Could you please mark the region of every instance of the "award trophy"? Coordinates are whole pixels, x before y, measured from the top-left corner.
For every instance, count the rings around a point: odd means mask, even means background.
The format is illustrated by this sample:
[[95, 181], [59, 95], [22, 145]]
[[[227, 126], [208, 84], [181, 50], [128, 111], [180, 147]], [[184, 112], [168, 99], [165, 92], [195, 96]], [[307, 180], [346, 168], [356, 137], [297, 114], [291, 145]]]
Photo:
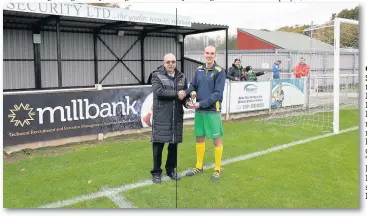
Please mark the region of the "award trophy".
[[192, 91], [190, 95], [189, 104], [192, 105], [196, 103], [196, 91]]

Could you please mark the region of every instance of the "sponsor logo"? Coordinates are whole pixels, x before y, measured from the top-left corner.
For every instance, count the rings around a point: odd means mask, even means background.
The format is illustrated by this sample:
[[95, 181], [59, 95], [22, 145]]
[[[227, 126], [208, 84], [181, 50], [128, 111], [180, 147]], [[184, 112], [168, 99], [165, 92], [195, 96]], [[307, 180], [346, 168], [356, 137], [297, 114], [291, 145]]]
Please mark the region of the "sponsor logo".
[[[10, 122], [15, 124], [13, 126], [19, 126], [30, 125], [32, 121], [36, 123], [34, 116], [36, 115], [38, 119], [38, 124], [54, 123], [56, 119], [55, 114], [59, 113], [59, 121], [64, 122], [69, 121], [76, 121], [81, 120], [94, 119], [100, 117], [104, 118], [106, 117], [136, 114], [138, 113], [135, 108], [137, 101], [130, 102], [130, 96], [125, 96], [125, 101], [98, 104], [94, 103], [90, 103], [88, 99], [74, 99], [70, 101], [71, 105], [67, 106], [45, 107], [36, 109], [36, 113], [33, 112], [33, 108], [31, 108], [29, 104], [23, 105], [23, 102], [19, 106], [14, 104], [14, 109], [10, 109], [10, 114], [7, 116], [10, 118]], [[49, 122], [45, 122], [45, 117], [48, 116]]]
[[17, 126], [24, 127], [24, 125], [30, 125], [31, 121], [35, 120], [34, 119], [33, 117], [35, 114], [29, 104], [25, 104], [25, 106], [22, 102], [19, 106], [17, 105], [12, 106], [15, 108], [9, 110], [10, 112], [11, 113], [7, 116], [10, 118], [10, 123], [14, 123], [14, 126], [19, 127]]
[[244, 91], [248, 93], [256, 93], [258, 89], [258, 87], [256, 85], [252, 84], [248, 84], [244, 86]]

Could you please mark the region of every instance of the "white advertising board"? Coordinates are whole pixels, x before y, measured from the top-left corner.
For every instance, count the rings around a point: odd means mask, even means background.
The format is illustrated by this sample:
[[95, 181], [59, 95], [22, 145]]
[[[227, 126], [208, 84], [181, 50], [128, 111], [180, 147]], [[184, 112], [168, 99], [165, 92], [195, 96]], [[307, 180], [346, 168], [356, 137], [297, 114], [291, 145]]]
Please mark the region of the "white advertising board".
[[237, 113], [251, 111], [269, 109], [270, 105], [270, 81], [264, 82], [232, 82], [230, 89], [231, 92], [229, 100], [230, 102], [229, 109], [229, 113]]
[[304, 79], [277, 79], [272, 81], [272, 99], [271, 104], [272, 108], [277, 108], [297, 105], [301, 105], [305, 104], [304, 85]]
[[[224, 114], [227, 112], [227, 108], [228, 104], [227, 105], [228, 99], [227, 101], [228, 93], [228, 86], [229, 86], [227, 82], [226, 81], [223, 94], [223, 98], [221, 106], [221, 113]], [[184, 108], [184, 119], [188, 119], [196, 117], [195, 116], [195, 110], [189, 109]]]

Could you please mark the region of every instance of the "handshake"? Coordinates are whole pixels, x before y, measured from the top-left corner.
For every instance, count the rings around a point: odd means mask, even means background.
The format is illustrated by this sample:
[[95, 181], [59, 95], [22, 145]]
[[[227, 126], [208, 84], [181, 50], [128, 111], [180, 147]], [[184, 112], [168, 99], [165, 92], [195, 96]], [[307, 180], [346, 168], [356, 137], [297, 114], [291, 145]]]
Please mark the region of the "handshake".
[[183, 90], [182, 90], [178, 92], [178, 96], [179, 100], [182, 100], [186, 98], [186, 92]]
[[[193, 91], [190, 93], [190, 97], [189, 100], [186, 105], [188, 107], [186, 108], [192, 109], [196, 109], [200, 107], [199, 103], [196, 102], [196, 93], [197, 92]], [[180, 100], [184, 100], [186, 97], [186, 92], [182, 90], [178, 92], [178, 97]]]
[[[186, 97], [186, 92], [183, 90], [182, 90], [178, 92], [178, 96], [179, 100], [184, 100]], [[190, 96], [190, 102], [195, 103], [196, 101], [196, 92], [194, 91], [193, 90], [190, 94], [191, 98]]]

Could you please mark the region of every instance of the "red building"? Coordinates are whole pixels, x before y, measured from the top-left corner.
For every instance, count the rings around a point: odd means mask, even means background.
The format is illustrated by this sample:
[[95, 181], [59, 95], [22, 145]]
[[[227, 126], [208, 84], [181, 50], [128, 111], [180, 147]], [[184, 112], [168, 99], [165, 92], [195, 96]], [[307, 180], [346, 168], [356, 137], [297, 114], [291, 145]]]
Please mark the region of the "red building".
[[[302, 34], [290, 32], [274, 31], [259, 30], [249, 29], [243, 29], [237, 28], [237, 50], [269, 50], [274, 49], [297, 50], [309, 50], [311, 42], [310, 37]], [[322, 42], [318, 40], [312, 39], [312, 44], [313, 48], [329, 50], [333, 50], [333, 46]]]
[[264, 40], [249, 33], [241, 30], [242, 29], [237, 29], [237, 50], [250, 50], [269, 49], [277, 49], [281, 48], [277, 46], [276, 45]]

